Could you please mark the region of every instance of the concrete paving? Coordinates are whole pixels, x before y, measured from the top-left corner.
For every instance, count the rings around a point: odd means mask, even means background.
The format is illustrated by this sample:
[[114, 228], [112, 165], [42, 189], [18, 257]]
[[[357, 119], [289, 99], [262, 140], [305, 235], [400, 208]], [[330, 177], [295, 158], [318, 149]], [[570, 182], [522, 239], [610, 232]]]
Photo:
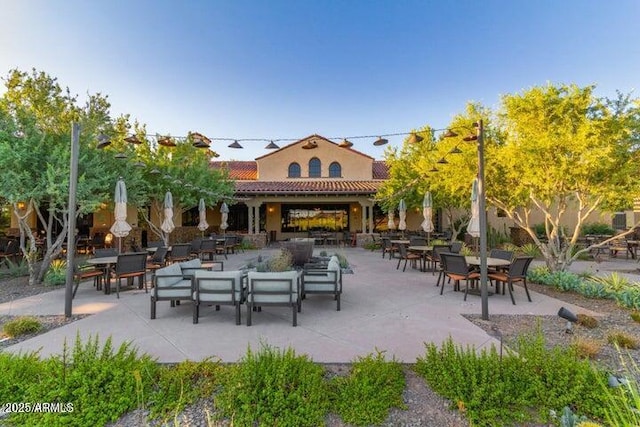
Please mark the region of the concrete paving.
[[[291, 309], [266, 306], [261, 312], [253, 313], [251, 327], [246, 326], [246, 307], [242, 306], [242, 325], [236, 325], [232, 306], [222, 306], [219, 312], [212, 307], [201, 307], [199, 324], [192, 324], [192, 305], [188, 302], [173, 308], [165, 301], [158, 303], [157, 318], [150, 321], [150, 295], [138, 289], [121, 292], [120, 299], [95, 290], [89, 282], [81, 285], [73, 302], [73, 314], [91, 314], [82, 319], [6, 348], [11, 352], [39, 351], [42, 357], [61, 352], [64, 342], [73, 343], [78, 333], [83, 339], [97, 334], [102, 341], [110, 335], [115, 345], [129, 340], [142, 352], [150, 354], [160, 362], [175, 362], [213, 357], [226, 362], [235, 362], [245, 354], [249, 346], [256, 350], [263, 343], [281, 348], [292, 347], [300, 354], [308, 354], [315, 362], [332, 363], [345, 363], [379, 349], [403, 362], [412, 363], [424, 353], [424, 342], [439, 344], [450, 335], [456, 343], [482, 348], [498, 342], [467, 320], [463, 314], [480, 314], [480, 297], [469, 295], [465, 303], [461, 292], [454, 292], [451, 284], [445, 284], [444, 295], [440, 296], [440, 287], [434, 286], [438, 275], [409, 268], [396, 270], [397, 260], [382, 259], [380, 252], [372, 252], [359, 248], [340, 248], [351, 264], [354, 274], [343, 274], [343, 291], [341, 311], [336, 311], [335, 301], [329, 296], [310, 295], [303, 303], [297, 327], [292, 327]], [[532, 302], [528, 302], [523, 288], [515, 285], [516, 306], [512, 305], [508, 294], [489, 297], [489, 314], [556, 315], [562, 305], [576, 313], [586, 310], [531, 291]], [[55, 315], [64, 313], [64, 288], [55, 291], [1, 304], [0, 315]], [[636, 261], [623, 259], [601, 262], [576, 262], [572, 270], [604, 274], [620, 270], [636, 281]], [[260, 255], [269, 256], [273, 249], [263, 249], [232, 255], [225, 262], [225, 270], [236, 269]], [[558, 317], [558, 329], [564, 328], [564, 322]], [[327, 248], [329, 255], [337, 249]]]

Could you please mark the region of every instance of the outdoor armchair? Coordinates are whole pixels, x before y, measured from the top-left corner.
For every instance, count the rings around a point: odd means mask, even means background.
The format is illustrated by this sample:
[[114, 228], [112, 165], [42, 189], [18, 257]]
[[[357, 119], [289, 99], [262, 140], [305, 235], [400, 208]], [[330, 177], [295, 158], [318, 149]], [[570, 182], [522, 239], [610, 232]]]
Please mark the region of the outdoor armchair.
[[247, 326], [251, 326], [252, 321], [251, 314], [253, 309], [264, 306], [280, 306], [291, 307], [293, 318], [293, 326], [297, 326], [297, 312], [301, 311], [300, 296], [300, 283], [299, 276], [297, 271], [288, 271], [284, 272], [248, 272], [247, 295]]
[[341, 268], [337, 257], [333, 256], [330, 260], [326, 268], [307, 268], [302, 272], [301, 281], [301, 292], [303, 300], [307, 294], [325, 294], [332, 295], [336, 301], [337, 305], [337, 311], [340, 311], [340, 298], [342, 290], [342, 279]]
[[148, 292], [145, 284], [146, 266], [147, 252], [142, 253], [127, 253], [118, 255], [115, 269], [112, 274], [116, 283], [116, 289], [117, 299], [119, 296], [120, 286], [122, 279], [132, 280], [138, 277], [138, 285], [139, 289], [145, 288], [145, 292]]
[[192, 278], [185, 278], [179, 264], [175, 263], [157, 270], [153, 278], [153, 288], [151, 292], [151, 302], [150, 319], [156, 319], [156, 303], [159, 301], [170, 301], [170, 306], [174, 307], [177, 301], [186, 300], [192, 300], [193, 296]]
[[232, 305], [235, 309], [236, 325], [241, 325], [241, 313], [240, 306], [243, 301], [243, 271], [213, 271], [199, 270], [194, 273], [193, 308], [193, 323], [197, 325], [199, 318], [199, 310], [201, 302], [211, 305], [215, 305], [216, 311], [220, 310], [220, 305]]
[[169, 255], [169, 260], [173, 263], [178, 262], [190, 260], [191, 246], [190, 242], [185, 244], [176, 244], [172, 245]]
[[[465, 279], [465, 291], [464, 300], [466, 301], [469, 285], [469, 280], [477, 280], [480, 276], [478, 273], [470, 270], [465, 258], [463, 255], [448, 253], [440, 253], [441, 259], [444, 259], [445, 269], [445, 275], [454, 281], [454, 290], [460, 290], [460, 281]], [[444, 282], [441, 288], [441, 295], [443, 294], [444, 286]]]
[[489, 273], [488, 278], [496, 281], [496, 293], [499, 290], [498, 283], [503, 282], [503, 288], [502, 292], [504, 295], [504, 287], [507, 286], [509, 290], [510, 295], [513, 305], [516, 305], [513, 293], [513, 283], [519, 282], [523, 283], [527, 297], [530, 303], [532, 301], [527, 286], [526, 276], [530, 264], [534, 257], [517, 257], [511, 264], [508, 271], [504, 272], [498, 271]]

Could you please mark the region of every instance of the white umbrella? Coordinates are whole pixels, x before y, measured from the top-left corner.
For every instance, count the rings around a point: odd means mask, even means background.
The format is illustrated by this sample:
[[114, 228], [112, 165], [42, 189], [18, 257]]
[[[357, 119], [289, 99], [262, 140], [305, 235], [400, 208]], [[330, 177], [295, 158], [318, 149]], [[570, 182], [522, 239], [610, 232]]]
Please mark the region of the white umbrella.
[[203, 232], [209, 227], [209, 225], [206, 220], [206, 206], [203, 198], [201, 198], [199, 202], [199, 220], [198, 229]]
[[172, 217], [173, 217], [173, 206], [172, 195], [170, 191], [167, 191], [165, 195], [164, 204], [164, 219], [161, 225], [161, 230], [168, 234], [172, 232], [175, 228]]
[[432, 198], [430, 192], [426, 192], [423, 201], [423, 217], [424, 219], [421, 225], [423, 230], [427, 233], [427, 243], [430, 244], [430, 233], [433, 232], [434, 228], [432, 220]]
[[480, 235], [479, 219], [480, 219], [479, 205], [478, 194], [478, 186], [477, 179], [474, 179], [472, 187], [471, 198], [471, 217], [467, 226], [467, 233], [474, 237], [479, 237]]
[[407, 227], [406, 222], [406, 204], [404, 200], [405, 199], [401, 199], [399, 203], [398, 212], [399, 210], [399, 220], [398, 229], [402, 231], [406, 230]]
[[115, 190], [114, 203], [115, 201], [115, 208], [114, 213], [115, 221], [110, 230], [114, 236], [119, 238], [119, 253], [121, 249], [121, 238], [128, 235], [132, 228], [127, 222], [127, 196], [126, 187], [123, 179], [119, 177]]
[[395, 229], [394, 212], [395, 211], [391, 210], [388, 213], [388, 219], [389, 217], [388, 224], [388, 229], [391, 230]]
[[223, 202], [220, 209], [221, 214], [221, 218], [220, 229], [225, 230], [228, 228], [228, 217], [229, 209], [226, 203], [227, 202]]

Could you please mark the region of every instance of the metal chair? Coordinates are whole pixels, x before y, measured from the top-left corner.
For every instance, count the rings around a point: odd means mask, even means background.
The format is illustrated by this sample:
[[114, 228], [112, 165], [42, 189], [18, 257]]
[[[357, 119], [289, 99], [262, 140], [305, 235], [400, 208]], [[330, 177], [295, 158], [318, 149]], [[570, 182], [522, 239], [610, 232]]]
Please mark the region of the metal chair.
[[496, 281], [496, 292], [498, 292], [498, 283], [503, 282], [503, 288], [502, 292], [504, 295], [504, 285], [508, 287], [513, 306], [516, 304], [513, 294], [513, 283], [519, 282], [523, 283], [528, 300], [530, 303], [532, 301], [528, 290], [526, 278], [527, 272], [530, 264], [534, 257], [517, 257], [511, 264], [508, 271], [504, 272], [497, 271], [489, 273], [488, 278]]
[[83, 265], [75, 264], [74, 269], [73, 279], [75, 284], [73, 289], [72, 298], [74, 298], [80, 283], [85, 280], [92, 278], [95, 286], [97, 290], [101, 289], [102, 280], [104, 277], [105, 273], [104, 269], [89, 265]]
[[[454, 281], [454, 291], [460, 289], [460, 281], [465, 279], [465, 291], [464, 300], [465, 302], [468, 294], [469, 280], [477, 280], [480, 276], [477, 272], [469, 270], [469, 267], [464, 256], [462, 255], [444, 252], [440, 254], [442, 260], [444, 260], [445, 266], [445, 275]], [[443, 294], [444, 286], [444, 282], [441, 291], [441, 295]]]
[[113, 276], [116, 281], [116, 288], [117, 298], [119, 298], [120, 284], [122, 279], [132, 280], [137, 277], [139, 282], [138, 286], [140, 290], [145, 286], [145, 292], [147, 292], [145, 281], [147, 253], [125, 253], [117, 256], [117, 260]]
[[186, 261], [190, 259], [191, 243], [187, 243], [185, 244], [175, 244], [171, 246], [171, 250], [169, 256], [169, 260], [172, 262], [177, 262]]
[[396, 269], [399, 269], [399, 266], [402, 260], [404, 260], [403, 272], [406, 270], [407, 261], [411, 261], [414, 267], [417, 260], [420, 264], [420, 269], [423, 270], [422, 261], [422, 257], [420, 254], [409, 252], [407, 250], [407, 246], [400, 244], [398, 247], [399, 257]]

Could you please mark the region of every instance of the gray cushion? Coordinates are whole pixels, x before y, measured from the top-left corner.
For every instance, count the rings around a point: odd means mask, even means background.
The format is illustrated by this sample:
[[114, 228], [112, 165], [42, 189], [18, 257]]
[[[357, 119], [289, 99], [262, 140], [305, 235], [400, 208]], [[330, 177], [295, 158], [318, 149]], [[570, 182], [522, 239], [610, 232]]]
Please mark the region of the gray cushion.
[[186, 280], [181, 279], [172, 286], [163, 288], [158, 287], [155, 292], [157, 297], [162, 298], [182, 298], [186, 299], [191, 297], [191, 280]]
[[202, 265], [201, 260], [196, 258], [188, 261], [180, 262], [179, 265], [184, 276], [192, 276], [196, 273], [195, 272], [201, 269], [202, 269]]
[[[156, 280], [155, 285], [160, 288], [173, 286], [182, 280], [182, 271], [179, 265], [175, 264], [171, 264], [167, 266], [159, 269], [155, 272]], [[167, 276], [169, 277], [162, 277]]]
[[[218, 301], [223, 302], [228, 302], [232, 301], [231, 294], [233, 282], [236, 301], [240, 301], [242, 293], [242, 271], [219, 271], [197, 270], [195, 273], [196, 288], [193, 294], [193, 298], [201, 301], [214, 302]], [[204, 291], [209, 290], [224, 291], [227, 289], [228, 293], [217, 293], [213, 294], [205, 292], [199, 292], [200, 290]]]
[[[248, 272], [248, 291], [251, 296], [251, 300], [257, 303], [287, 303], [290, 301], [297, 302], [298, 294], [298, 271], [288, 271], [286, 272]], [[268, 291], [281, 292], [273, 294], [253, 294], [254, 291]], [[290, 284], [289, 279], [293, 281], [292, 292], [290, 292]], [[272, 279], [268, 281], [262, 281], [259, 279]]]

